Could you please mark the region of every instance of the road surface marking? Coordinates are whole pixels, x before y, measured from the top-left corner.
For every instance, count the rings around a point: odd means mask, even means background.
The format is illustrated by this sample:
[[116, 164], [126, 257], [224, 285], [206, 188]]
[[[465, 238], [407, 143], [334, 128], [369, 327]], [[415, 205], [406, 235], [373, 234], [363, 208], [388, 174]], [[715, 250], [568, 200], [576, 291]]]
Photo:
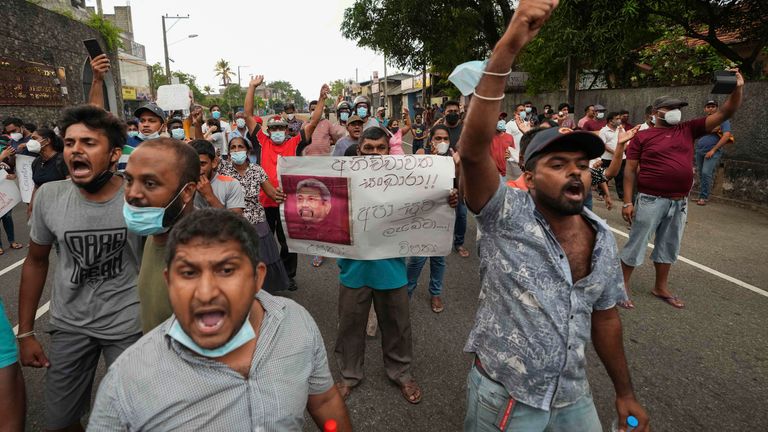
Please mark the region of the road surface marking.
[[[682, 256], [678, 256], [678, 260], [686, 263], [706, 272], [754, 292], [763, 296], [768, 297], [768, 292], [757, 287], [725, 274], [699, 263], [686, 258]], [[629, 239], [629, 235], [622, 231], [612, 227], [610, 229], [615, 233]], [[654, 248], [654, 244], [648, 243], [648, 247], [652, 249]]]
[[11, 265], [0, 271], [0, 276], [1, 276], [9, 272], [19, 266], [22, 265], [25, 260], [25, 258], [24, 258]]
[[[43, 305], [36, 311], [35, 320], [39, 319], [41, 317], [46, 313], [49, 311], [50, 304], [50, 300]], [[13, 331], [14, 335], [18, 334], [18, 327], [19, 329], [18, 323], [13, 329]]]

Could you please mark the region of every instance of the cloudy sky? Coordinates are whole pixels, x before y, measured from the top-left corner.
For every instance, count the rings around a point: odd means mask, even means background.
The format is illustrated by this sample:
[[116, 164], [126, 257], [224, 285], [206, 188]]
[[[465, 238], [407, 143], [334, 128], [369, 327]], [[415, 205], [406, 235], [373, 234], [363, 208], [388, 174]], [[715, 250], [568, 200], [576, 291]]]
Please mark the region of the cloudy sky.
[[[189, 15], [189, 19], [167, 21], [167, 26], [174, 25], [168, 32], [169, 57], [174, 60], [170, 68], [195, 75], [200, 88], [208, 84], [217, 89], [220, 78], [215, 76], [214, 65], [219, 58], [229, 61], [236, 75], [239, 64], [243, 86], [247, 85], [249, 75], [262, 74], [267, 81], [284, 80], [291, 82], [308, 100], [317, 98], [321, 85], [337, 79], [354, 79], [356, 67], [360, 81], [368, 80], [374, 70], [383, 76], [384, 58], [370, 50], [357, 47], [355, 42], [342, 38], [340, 30], [345, 8], [353, 4], [355, 0], [226, 0], [208, 1], [186, 0], [102, 0], [105, 14], [113, 13], [113, 6], [131, 4], [135, 40], [146, 47], [147, 63], [164, 62], [161, 15]], [[87, 0], [87, 6], [95, 6], [96, 0]], [[195, 39], [187, 39], [190, 34], [198, 34]], [[388, 67], [388, 73], [395, 73], [394, 68]]]

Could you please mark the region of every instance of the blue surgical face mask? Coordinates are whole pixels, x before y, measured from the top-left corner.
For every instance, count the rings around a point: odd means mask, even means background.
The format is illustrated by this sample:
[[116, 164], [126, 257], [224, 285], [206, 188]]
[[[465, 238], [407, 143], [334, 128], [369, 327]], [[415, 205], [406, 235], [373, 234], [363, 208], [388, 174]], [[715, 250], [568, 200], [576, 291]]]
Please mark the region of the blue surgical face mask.
[[527, 113], [531, 113], [532, 111], [532, 107], [525, 107], [525, 112]]
[[481, 61], [477, 60], [464, 63], [457, 66], [449, 76], [449, 80], [458, 88], [462, 95], [467, 96], [473, 93], [479, 82], [485, 69], [486, 61]]
[[499, 131], [503, 131], [506, 130], [506, 123], [504, 120], [499, 120], [497, 123], [497, 127], [495, 128]]
[[366, 118], [368, 114], [368, 111], [367, 107], [361, 107], [363, 106], [356, 108], [357, 115], [362, 118]]
[[177, 319], [175, 319], [167, 334], [185, 347], [202, 356], [210, 358], [218, 358], [227, 355], [255, 338], [255, 333], [249, 319], [248, 315], [239, 331], [235, 334], [223, 345], [217, 348], [209, 349], [201, 347], [188, 335], [183, 330]]
[[285, 135], [286, 135], [285, 131], [274, 131], [270, 133], [270, 136], [273, 142], [277, 144], [282, 144], [285, 140]]
[[129, 136], [127, 137], [138, 137], [139, 135], [139, 131], [128, 131], [127, 135]]
[[245, 128], [246, 127], [246, 123], [245, 119], [241, 118], [237, 118], [235, 122], [237, 127], [241, 129]]
[[339, 114], [339, 118], [342, 122], [346, 122], [347, 121], [349, 117], [349, 113], [347, 112], [342, 112], [340, 113]]
[[230, 157], [231, 157], [233, 162], [238, 165], [242, 165], [247, 159], [248, 156], [246, 151], [236, 151], [238, 152], [234, 152], [230, 153]]
[[519, 113], [520, 118], [521, 120], [525, 120], [527, 116], [527, 112], [525, 111], [523, 111]]
[[140, 132], [138, 132], [138, 137], [145, 141], [147, 140], [159, 138], [160, 136], [159, 132], [153, 132], [152, 134], [146, 135]]
[[219, 119], [221, 117], [221, 113], [219, 111], [215, 111], [211, 113], [211, 115], [213, 119]]
[[[124, 203], [123, 214], [126, 224], [128, 230], [139, 235], [144, 236], [160, 234], [168, 231], [169, 227], [165, 227], [163, 223], [166, 211], [180, 196], [184, 188], [182, 188], [166, 207], [138, 207], [131, 205], [127, 202]], [[178, 215], [173, 218], [173, 222], [177, 219], [187, 204], [185, 203]]]
[[179, 128], [171, 130], [171, 136], [175, 139], [179, 140], [183, 140], [185, 137], [184, 129], [182, 128]]

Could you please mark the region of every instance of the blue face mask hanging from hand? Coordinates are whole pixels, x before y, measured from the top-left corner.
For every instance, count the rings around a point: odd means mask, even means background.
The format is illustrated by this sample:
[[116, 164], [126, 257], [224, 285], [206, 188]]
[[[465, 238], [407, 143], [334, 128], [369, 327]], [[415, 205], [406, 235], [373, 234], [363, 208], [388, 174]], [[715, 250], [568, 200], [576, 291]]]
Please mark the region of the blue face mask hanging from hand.
[[[139, 235], [144, 236], [160, 234], [168, 231], [169, 227], [164, 226], [166, 211], [181, 195], [184, 188], [182, 188], [166, 207], [137, 207], [124, 202], [123, 214], [126, 224], [128, 230]], [[169, 223], [175, 222], [188, 203], [185, 203], [176, 215], [172, 217]]]
[[199, 355], [210, 358], [217, 358], [228, 354], [242, 346], [255, 338], [255, 333], [249, 319], [248, 314], [239, 331], [223, 345], [219, 347], [211, 349], [207, 349], [199, 346], [192, 338], [185, 333], [178, 321], [175, 318], [167, 334], [178, 342]]
[[467, 96], [473, 93], [481, 78], [485, 69], [487, 61], [477, 61], [471, 61], [458, 65], [449, 76], [449, 80], [458, 88], [462, 95]]

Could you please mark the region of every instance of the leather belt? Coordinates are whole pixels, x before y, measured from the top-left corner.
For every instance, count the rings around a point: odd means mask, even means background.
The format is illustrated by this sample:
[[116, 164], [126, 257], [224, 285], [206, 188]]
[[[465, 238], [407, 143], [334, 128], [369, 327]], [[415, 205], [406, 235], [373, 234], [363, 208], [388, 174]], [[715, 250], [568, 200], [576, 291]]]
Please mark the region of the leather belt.
[[483, 367], [480, 360], [478, 356], [476, 354], [474, 362], [475, 367], [480, 374], [486, 378], [494, 382], [498, 382], [497, 381], [490, 377]]

